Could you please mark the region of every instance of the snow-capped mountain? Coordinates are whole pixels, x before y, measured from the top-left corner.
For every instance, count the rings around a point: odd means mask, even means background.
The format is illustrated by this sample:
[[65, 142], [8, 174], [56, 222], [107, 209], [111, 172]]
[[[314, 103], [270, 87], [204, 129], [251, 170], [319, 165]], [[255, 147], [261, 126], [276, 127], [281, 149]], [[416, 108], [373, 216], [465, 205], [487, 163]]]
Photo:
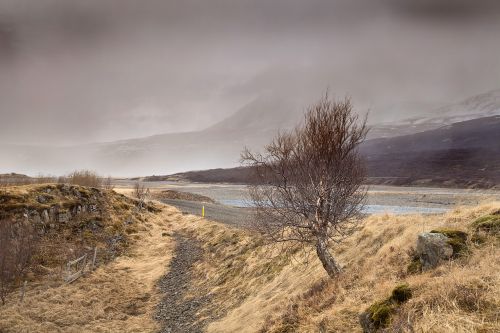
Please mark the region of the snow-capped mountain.
[[421, 115], [409, 118], [401, 121], [381, 123], [373, 126], [368, 138], [395, 137], [393, 136], [406, 135], [431, 130], [444, 126], [473, 119], [500, 115], [500, 90], [494, 90], [489, 92], [477, 95], [466, 99], [461, 102], [441, 107]]

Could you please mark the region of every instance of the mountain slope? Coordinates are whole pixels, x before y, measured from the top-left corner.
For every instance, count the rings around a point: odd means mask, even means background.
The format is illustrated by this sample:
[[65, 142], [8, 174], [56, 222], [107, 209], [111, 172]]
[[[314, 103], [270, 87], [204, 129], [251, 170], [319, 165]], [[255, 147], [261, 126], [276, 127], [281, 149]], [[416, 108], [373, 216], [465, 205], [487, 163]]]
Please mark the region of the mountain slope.
[[[440, 185], [464, 187], [494, 187], [500, 185], [500, 115], [461, 122], [430, 131], [399, 137], [368, 140], [361, 147], [361, 152], [367, 163], [369, 179], [370, 183], [402, 185]], [[186, 172], [165, 177], [170, 180], [183, 180], [199, 182], [213, 182], [246, 183], [253, 181], [252, 173], [249, 169], [241, 168], [229, 168]]]
[[378, 139], [367, 141], [362, 147], [362, 152], [366, 157], [369, 173], [374, 183], [407, 184], [454, 185], [464, 187], [491, 187], [500, 185], [500, 115], [461, 122], [433, 130], [406, 136], [384, 139]]
[[[303, 107], [307, 105], [306, 101], [297, 100], [294, 96], [286, 97], [263, 95], [249, 103], [234, 114], [221, 122], [202, 131], [186, 133], [175, 133], [113, 142], [64, 147], [8, 145], [0, 145], [0, 172], [19, 172], [31, 175], [43, 174], [61, 174], [83, 168], [93, 169], [104, 175], [111, 174], [115, 176], [131, 176], [174, 173], [184, 171], [237, 166], [241, 149], [246, 146], [259, 151], [280, 130], [290, 129], [302, 120]], [[459, 119], [471, 119], [500, 113], [500, 89], [470, 98], [461, 103], [455, 104], [435, 111], [433, 117], [411, 119], [396, 123], [376, 125], [372, 127], [370, 138], [386, 138], [406, 134], [411, 134], [448, 125]], [[461, 148], [457, 141], [455, 148]]]
[[463, 101], [432, 110], [424, 115], [420, 116], [411, 117], [402, 121], [381, 123], [373, 126], [369, 134], [370, 139], [375, 138], [401, 136], [436, 129], [446, 125], [478, 118], [500, 115], [500, 90], [495, 90], [481, 94], [468, 98]]
[[441, 127], [437, 129], [409, 135], [390, 138], [384, 138], [369, 140], [363, 146], [362, 151], [366, 154], [382, 154], [404, 152], [410, 152], [436, 150], [481, 148], [496, 149], [500, 149], [500, 116], [492, 116], [460, 122]]

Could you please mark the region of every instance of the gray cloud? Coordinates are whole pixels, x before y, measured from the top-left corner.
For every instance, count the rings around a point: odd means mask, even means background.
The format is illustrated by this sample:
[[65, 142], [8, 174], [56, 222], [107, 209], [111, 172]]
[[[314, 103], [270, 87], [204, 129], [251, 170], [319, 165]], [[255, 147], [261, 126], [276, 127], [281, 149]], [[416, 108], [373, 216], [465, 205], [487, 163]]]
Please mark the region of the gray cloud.
[[350, 94], [361, 109], [373, 108], [373, 120], [382, 120], [394, 116], [392, 104], [414, 102], [423, 105], [445, 103], [498, 87], [500, 72], [500, 46], [497, 41], [500, 28], [498, 1], [432, 0], [417, 1], [405, 0], [362, 0], [310, 1], [287, 0], [231, 1], [90, 0], [82, 1], [54, 0], [3, 0], [0, 5], [0, 139], [4, 142], [65, 144], [113, 140], [161, 133], [202, 129], [226, 117], [257, 96], [266, 93], [295, 96], [302, 104], [320, 94], [327, 86], [337, 95]]

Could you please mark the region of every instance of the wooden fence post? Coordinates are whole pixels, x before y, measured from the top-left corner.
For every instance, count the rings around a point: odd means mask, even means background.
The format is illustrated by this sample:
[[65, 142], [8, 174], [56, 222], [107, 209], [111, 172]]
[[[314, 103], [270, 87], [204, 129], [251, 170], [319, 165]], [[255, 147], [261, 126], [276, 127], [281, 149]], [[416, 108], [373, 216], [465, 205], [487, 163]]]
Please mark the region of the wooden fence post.
[[83, 261], [83, 266], [82, 264], [81, 271], [82, 275], [85, 275], [85, 270], [87, 263], [87, 254], [85, 254]]
[[95, 246], [94, 251], [92, 263], [91, 270], [94, 271], [95, 267], [96, 258], [97, 254], [97, 246]]
[[22, 288], [20, 298], [20, 302], [22, 303], [24, 299], [26, 289], [27, 281], [25, 280]]

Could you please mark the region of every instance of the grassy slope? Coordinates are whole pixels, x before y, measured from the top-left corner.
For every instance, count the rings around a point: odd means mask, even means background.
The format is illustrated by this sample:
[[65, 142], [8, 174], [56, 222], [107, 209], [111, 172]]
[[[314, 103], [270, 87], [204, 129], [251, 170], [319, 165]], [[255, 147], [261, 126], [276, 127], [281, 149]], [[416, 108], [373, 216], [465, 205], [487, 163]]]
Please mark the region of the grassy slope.
[[205, 259], [196, 265], [190, 296], [213, 294], [213, 304], [206, 311], [218, 319], [207, 327], [209, 332], [316, 332], [320, 331], [359, 332], [358, 315], [373, 303], [389, 296], [393, 288], [401, 282], [407, 282], [414, 291], [414, 297], [401, 307], [393, 322], [393, 328], [399, 325], [404, 333], [404, 323], [410, 321], [417, 332], [494, 332], [500, 329], [498, 310], [500, 306], [500, 255], [497, 239], [491, 239], [480, 247], [473, 247], [470, 255], [446, 264], [432, 271], [415, 275], [407, 275], [406, 268], [410, 260], [407, 251], [414, 245], [418, 233], [445, 226], [469, 231], [472, 220], [500, 209], [500, 202], [472, 208], [459, 208], [443, 216], [374, 216], [363, 221], [360, 231], [335, 251], [345, 269], [339, 280], [329, 280], [313, 255], [309, 257], [309, 264], [304, 267], [305, 253], [292, 250], [289, 258], [276, 257], [277, 250], [264, 245], [261, 238], [251, 232], [232, 228], [190, 215], [183, 215], [175, 208], [165, 207], [161, 213], [144, 213], [143, 221], [130, 236], [131, 242], [125, 254], [71, 285], [52, 280], [30, 283], [24, 305], [18, 305], [12, 298], [6, 307], [0, 307], [0, 331], [16, 332], [23, 328], [33, 331], [62, 332], [152, 332], [159, 328], [152, 318], [155, 306], [159, 300], [159, 292], [155, 283], [164, 274], [174, 248], [172, 232], [180, 232], [197, 238], [202, 242], [205, 253]]
[[[134, 232], [140, 222], [140, 217], [136, 212], [134, 200], [114, 192], [75, 185], [51, 184], [14, 186], [0, 189], [0, 218], [8, 218], [17, 221], [28, 219], [33, 226], [40, 239], [40, 243], [37, 251], [34, 256], [34, 268], [32, 273], [40, 274], [44, 271], [49, 272], [70, 260], [80, 257], [87, 249], [95, 246], [106, 250], [99, 253], [99, 260], [109, 260], [118, 255], [127, 248], [130, 237], [128, 235]], [[68, 214], [65, 222], [59, 219], [59, 214]], [[44, 221], [44, 212], [50, 217], [50, 221]]]
[[[51, 227], [38, 221], [31, 220], [37, 231], [43, 230], [39, 246], [33, 258], [32, 268], [27, 277], [28, 286], [24, 304], [18, 304], [18, 292], [12, 293], [5, 306], [0, 306], [0, 332], [104, 332], [115, 331], [132, 332], [155, 331], [157, 326], [151, 315], [158, 300], [155, 289], [155, 283], [163, 273], [170, 257], [172, 242], [162, 236], [162, 224], [173, 212], [165, 208], [162, 212], [136, 211], [134, 200], [113, 192], [77, 186], [49, 185], [12, 186], [0, 190], [0, 212], [2, 216], [23, 219], [23, 214], [38, 212], [54, 207], [62, 211], [72, 210], [72, 207], [95, 205], [96, 212], [74, 215], [69, 222], [50, 221]], [[79, 256], [86, 249], [97, 245], [99, 269], [69, 285], [63, 284], [61, 267], [66, 261]], [[40, 204], [38, 196], [44, 196], [46, 200]]]
[[302, 252], [296, 252], [294, 260], [286, 261], [271, 257], [272, 250], [261, 245], [258, 238], [249, 234], [217, 225], [206, 226], [202, 228], [190, 226], [187, 230], [206, 243], [207, 260], [197, 266], [199, 279], [192, 292], [209, 289], [215, 296], [215, 302], [224, 317], [208, 326], [209, 332], [315, 332], [361, 332], [358, 316], [372, 304], [388, 297], [395, 286], [403, 282], [407, 282], [414, 291], [414, 297], [401, 307], [391, 326], [392, 330], [409, 331], [405, 323], [410, 322], [416, 331], [431, 332], [495, 332], [500, 330], [498, 311], [500, 307], [500, 255], [498, 240], [493, 238], [480, 247], [473, 246], [471, 254], [425, 273], [409, 275], [406, 269], [410, 261], [408, 252], [415, 244], [418, 233], [441, 227], [452, 227], [470, 232], [470, 223], [478, 217], [500, 209], [500, 202], [473, 208], [459, 208], [443, 216], [374, 216], [365, 220], [360, 231], [335, 251], [345, 268], [344, 272], [338, 280], [329, 280], [312, 254], [305, 269], [301, 263], [305, 258]]
[[94, 272], [69, 285], [65, 284], [59, 279], [46, 279], [29, 283], [24, 303], [18, 305], [16, 293], [12, 294], [6, 306], [0, 308], [0, 332], [19, 332], [23, 331], [36, 332], [157, 332], [159, 325], [152, 317], [160, 298], [156, 283], [164, 273], [172, 254], [174, 243], [170, 236], [163, 234], [172, 228], [169, 224], [183, 219], [182, 214], [172, 208], [165, 208], [159, 213], [143, 213], [143, 221], [132, 235], [128, 251], [113, 261], [100, 267]]

